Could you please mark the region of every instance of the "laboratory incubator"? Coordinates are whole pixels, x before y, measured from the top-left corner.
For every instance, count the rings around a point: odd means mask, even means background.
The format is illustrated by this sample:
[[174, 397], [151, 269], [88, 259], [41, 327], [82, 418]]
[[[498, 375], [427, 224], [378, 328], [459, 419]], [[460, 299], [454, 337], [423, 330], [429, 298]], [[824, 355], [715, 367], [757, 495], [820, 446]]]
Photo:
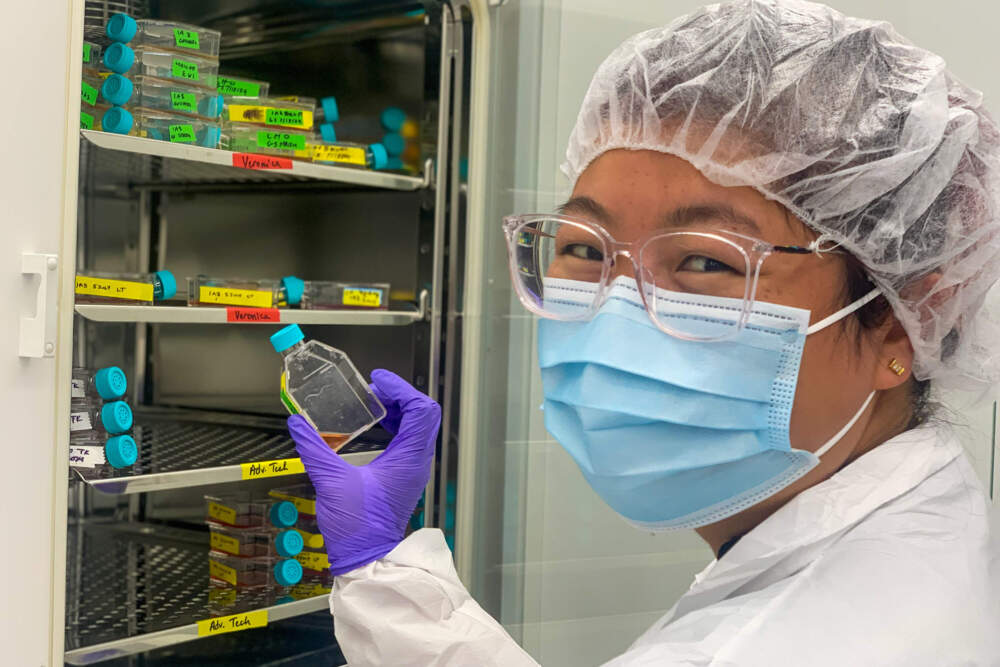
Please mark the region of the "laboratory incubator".
[[[397, 0], [324, 2], [77, 0], [70, 15], [48, 8], [50, 22], [64, 21], [73, 37], [64, 65], [81, 97], [73, 100], [67, 180], [73, 184], [61, 233], [66, 250], [42, 258], [47, 285], [24, 283], [41, 300], [33, 312], [42, 346], [23, 345], [25, 359], [69, 364], [64, 386], [52, 389], [60, 420], [45, 480], [53, 476], [55, 492], [47, 657], [27, 663], [128, 665], [209, 664], [218, 656], [239, 664], [300, 659], [293, 664], [342, 664], [327, 598], [333, 581], [316, 516], [316, 498], [284, 424], [290, 411], [313, 420], [340, 455], [356, 466], [373, 460], [393, 436], [378, 423], [387, 414], [367, 384], [372, 369], [388, 368], [443, 404], [454, 404], [457, 322], [446, 315], [461, 270], [458, 153], [465, 150], [462, 66], [471, 56], [457, 36], [471, 20], [470, 8], [438, 0]], [[449, 502], [453, 542], [455, 461], [443, 448], [413, 528], [435, 525], [438, 504]]]

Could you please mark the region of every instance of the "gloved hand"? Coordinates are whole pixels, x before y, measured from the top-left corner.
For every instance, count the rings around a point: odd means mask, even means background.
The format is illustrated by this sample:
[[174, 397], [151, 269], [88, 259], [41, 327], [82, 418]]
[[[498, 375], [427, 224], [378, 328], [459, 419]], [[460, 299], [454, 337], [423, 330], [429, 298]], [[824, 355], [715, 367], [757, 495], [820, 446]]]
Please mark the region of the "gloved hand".
[[312, 426], [300, 415], [288, 417], [289, 431], [317, 494], [317, 521], [323, 536], [333, 575], [343, 574], [383, 557], [403, 539], [406, 525], [429, 479], [441, 414], [440, 406], [395, 374], [385, 370], [375, 370], [372, 374], [372, 389], [388, 412], [381, 425], [395, 435], [384, 452], [365, 466], [352, 466], [331, 449]]

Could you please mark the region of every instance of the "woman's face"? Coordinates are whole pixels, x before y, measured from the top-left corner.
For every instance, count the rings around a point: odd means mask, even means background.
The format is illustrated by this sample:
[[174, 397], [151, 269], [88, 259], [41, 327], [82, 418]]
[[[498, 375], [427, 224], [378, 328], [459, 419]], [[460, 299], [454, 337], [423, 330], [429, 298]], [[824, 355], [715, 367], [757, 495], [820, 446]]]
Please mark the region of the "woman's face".
[[[780, 245], [806, 246], [816, 235], [779, 205], [749, 187], [724, 187], [711, 183], [697, 169], [678, 157], [655, 152], [618, 149], [604, 153], [583, 172], [563, 213], [602, 224], [618, 242], [634, 241], [662, 228], [681, 208], [715, 209], [732, 212], [685, 226], [700, 231], [728, 230]], [[790, 426], [791, 443], [794, 448], [813, 451], [832, 437], [856, 414], [870, 392], [884, 385], [884, 350], [877, 344], [858, 344], [856, 322], [849, 317], [806, 338]], [[770, 255], [761, 267], [755, 299], [809, 310], [813, 324], [845, 306], [845, 262], [843, 254], [774, 254]], [[852, 448], [838, 447], [844, 455], [828, 454], [816, 474], [826, 476], [842, 464]], [[862, 420], [843, 440], [856, 442], [867, 420]], [[616, 267], [616, 275], [633, 275], [633, 266], [622, 260]]]

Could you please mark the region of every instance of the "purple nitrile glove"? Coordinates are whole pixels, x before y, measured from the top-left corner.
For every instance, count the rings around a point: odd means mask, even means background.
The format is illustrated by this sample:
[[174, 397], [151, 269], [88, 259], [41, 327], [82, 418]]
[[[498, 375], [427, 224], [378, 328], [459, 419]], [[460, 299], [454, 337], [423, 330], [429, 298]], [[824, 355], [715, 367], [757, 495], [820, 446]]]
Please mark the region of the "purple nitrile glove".
[[335, 453], [303, 417], [295, 415], [288, 418], [289, 431], [317, 494], [317, 522], [323, 535], [332, 575], [342, 574], [384, 557], [403, 539], [406, 525], [429, 479], [441, 417], [440, 406], [394, 373], [380, 369], [372, 372], [372, 389], [388, 412], [381, 425], [395, 435], [384, 452], [364, 466], [353, 466]]

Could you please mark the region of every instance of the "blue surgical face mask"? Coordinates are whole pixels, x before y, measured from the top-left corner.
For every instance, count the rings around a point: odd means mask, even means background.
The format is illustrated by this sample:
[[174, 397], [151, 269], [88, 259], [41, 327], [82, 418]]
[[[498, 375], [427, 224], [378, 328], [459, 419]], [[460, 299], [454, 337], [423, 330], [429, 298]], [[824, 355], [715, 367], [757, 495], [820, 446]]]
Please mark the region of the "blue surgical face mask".
[[[667, 530], [707, 525], [737, 513], [765, 499], [802, 477], [819, 463], [819, 458], [851, 428], [871, 401], [874, 391], [842, 430], [814, 452], [792, 449], [789, 439], [789, 424], [805, 337], [843, 318], [868, 300], [862, 300], [809, 327], [810, 311], [757, 301], [745, 325], [735, 337], [721, 342], [693, 342], [666, 335], [650, 321], [633, 279], [621, 277], [614, 282], [598, 314], [590, 321], [539, 320], [538, 351], [545, 397], [545, 427], [576, 461], [592, 488], [619, 514], [642, 529]], [[546, 299], [558, 300], [568, 309], [586, 309], [593, 299], [594, 284], [547, 278], [545, 285]], [[692, 307], [703, 313], [706, 306], [730, 309], [743, 305], [739, 300], [698, 296]]]

